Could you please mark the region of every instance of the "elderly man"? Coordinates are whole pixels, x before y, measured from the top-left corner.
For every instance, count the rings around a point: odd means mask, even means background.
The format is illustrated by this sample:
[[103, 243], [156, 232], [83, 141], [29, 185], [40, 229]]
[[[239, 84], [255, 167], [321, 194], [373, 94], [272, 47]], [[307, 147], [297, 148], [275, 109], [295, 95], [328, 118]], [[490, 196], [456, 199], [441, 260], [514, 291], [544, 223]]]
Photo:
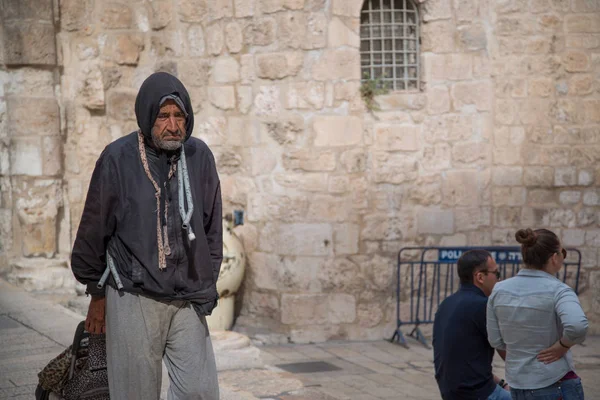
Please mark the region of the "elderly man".
[[[443, 400], [511, 400], [508, 385], [492, 373], [492, 363], [494, 352], [488, 341], [486, 326], [487, 299], [500, 276], [497, 264], [486, 250], [471, 250], [462, 254], [457, 263], [458, 274], [461, 282], [459, 291], [445, 299], [440, 305], [434, 319], [433, 338], [435, 375]], [[503, 359], [506, 352], [498, 351]]]
[[[91, 299], [85, 327], [91, 333], [106, 333], [108, 374], [111, 399], [159, 399], [163, 361], [167, 365], [170, 379], [169, 399], [190, 399], [217, 400], [219, 396], [215, 359], [205, 317], [211, 313], [217, 302], [216, 282], [222, 259], [222, 217], [220, 183], [213, 155], [205, 143], [192, 137], [194, 114], [187, 90], [177, 78], [167, 73], [156, 73], [145, 79], [136, 98], [135, 109], [139, 130], [115, 141], [105, 148], [95, 166], [72, 254], [72, 269], [77, 280], [87, 285]], [[115, 267], [106, 289], [98, 289], [98, 283], [109, 263]]]

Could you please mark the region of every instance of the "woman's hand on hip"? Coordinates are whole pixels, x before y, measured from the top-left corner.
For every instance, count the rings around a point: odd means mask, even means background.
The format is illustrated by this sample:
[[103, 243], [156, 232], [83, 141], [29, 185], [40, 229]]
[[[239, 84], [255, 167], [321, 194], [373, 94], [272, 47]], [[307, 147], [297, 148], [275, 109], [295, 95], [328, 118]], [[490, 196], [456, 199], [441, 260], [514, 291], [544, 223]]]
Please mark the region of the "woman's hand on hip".
[[562, 346], [559, 340], [550, 347], [543, 350], [539, 353], [537, 357], [538, 361], [542, 362], [545, 364], [549, 364], [559, 360], [568, 352], [569, 348]]

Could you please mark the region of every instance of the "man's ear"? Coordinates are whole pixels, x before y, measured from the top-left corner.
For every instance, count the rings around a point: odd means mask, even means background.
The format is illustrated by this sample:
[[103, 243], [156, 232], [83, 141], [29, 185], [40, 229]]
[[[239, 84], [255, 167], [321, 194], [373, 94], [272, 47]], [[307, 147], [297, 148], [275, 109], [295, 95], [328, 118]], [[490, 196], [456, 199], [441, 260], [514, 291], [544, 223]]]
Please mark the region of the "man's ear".
[[482, 275], [479, 270], [473, 273], [473, 279], [474, 283], [476, 282], [481, 283], [483, 282]]

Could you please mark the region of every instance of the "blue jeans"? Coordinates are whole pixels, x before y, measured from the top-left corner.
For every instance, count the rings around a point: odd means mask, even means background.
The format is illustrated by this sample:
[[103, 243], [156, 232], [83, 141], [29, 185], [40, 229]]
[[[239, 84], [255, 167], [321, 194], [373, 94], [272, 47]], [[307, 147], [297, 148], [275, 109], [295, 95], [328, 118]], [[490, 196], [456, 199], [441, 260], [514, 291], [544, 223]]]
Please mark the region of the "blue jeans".
[[487, 400], [511, 400], [511, 395], [509, 391], [505, 390], [498, 385], [496, 385], [495, 391], [491, 393]]
[[584, 400], [584, 393], [580, 378], [576, 378], [558, 382], [547, 387], [533, 390], [521, 389], [515, 389], [511, 388], [511, 395], [513, 400]]

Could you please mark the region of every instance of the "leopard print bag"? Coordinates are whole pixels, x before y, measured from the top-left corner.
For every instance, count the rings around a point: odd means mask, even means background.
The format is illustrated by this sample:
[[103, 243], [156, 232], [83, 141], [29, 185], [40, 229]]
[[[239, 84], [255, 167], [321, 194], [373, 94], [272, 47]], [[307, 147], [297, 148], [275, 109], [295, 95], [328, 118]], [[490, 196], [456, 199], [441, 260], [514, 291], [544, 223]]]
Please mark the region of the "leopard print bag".
[[105, 334], [98, 335], [90, 334], [84, 331], [84, 320], [77, 327], [72, 345], [55, 358], [38, 374], [39, 384], [36, 390], [36, 400], [45, 400], [50, 398], [50, 394], [57, 395], [66, 400], [109, 400], [106, 357]]

